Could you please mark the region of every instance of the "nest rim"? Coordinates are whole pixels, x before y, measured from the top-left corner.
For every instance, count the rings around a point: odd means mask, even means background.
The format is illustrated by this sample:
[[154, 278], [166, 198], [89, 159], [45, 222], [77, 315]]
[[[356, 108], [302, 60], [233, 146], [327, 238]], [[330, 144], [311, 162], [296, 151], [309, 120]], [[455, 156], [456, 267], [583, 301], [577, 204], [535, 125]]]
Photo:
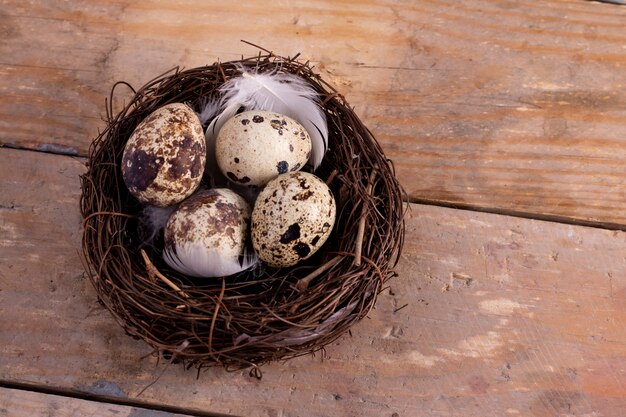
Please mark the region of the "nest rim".
[[[90, 147], [86, 173], [81, 176], [81, 212], [84, 220], [82, 244], [86, 270], [101, 302], [130, 336], [142, 340], [152, 347], [157, 355], [199, 368], [218, 365], [230, 370], [251, 368], [251, 375], [260, 376], [259, 367], [268, 362], [287, 359], [315, 352], [337, 339], [368, 314], [387, 281], [392, 277], [404, 243], [404, 192], [395, 176], [394, 164], [387, 158], [373, 135], [342, 96], [314, 70], [310, 63], [264, 51], [252, 57], [188, 69], [175, 68], [156, 77], [137, 90], [123, 80], [114, 84], [106, 104], [106, 128], [99, 133]], [[139, 247], [137, 231], [140, 206], [126, 190], [119, 169], [123, 147], [134, 129], [145, 116], [163, 105], [175, 102], [188, 103], [197, 113], [205, 98], [219, 94], [219, 87], [230, 77], [237, 75], [241, 66], [260, 72], [284, 71], [301, 76], [318, 92], [328, 121], [329, 134], [327, 155], [315, 174], [330, 185], [337, 203], [337, 219], [329, 240], [312, 258], [291, 268], [278, 269], [265, 267], [233, 276], [197, 281], [171, 270], [162, 260], [156, 247]], [[121, 84], [131, 89], [133, 97], [118, 114], [113, 111], [115, 91]]]

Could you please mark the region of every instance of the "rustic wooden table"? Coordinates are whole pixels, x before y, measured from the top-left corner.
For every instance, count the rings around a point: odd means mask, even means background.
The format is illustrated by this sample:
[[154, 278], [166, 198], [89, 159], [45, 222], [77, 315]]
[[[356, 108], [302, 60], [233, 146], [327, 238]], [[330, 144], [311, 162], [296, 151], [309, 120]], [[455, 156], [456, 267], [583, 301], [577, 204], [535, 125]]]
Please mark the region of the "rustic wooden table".
[[[173, 415], [310, 416], [554, 416], [621, 417], [626, 413], [626, 7], [578, 0], [407, 0], [234, 2], [203, 1], [3, 0], [0, 9], [0, 229], [0, 416], [169, 416]], [[149, 347], [128, 337], [97, 302], [80, 262], [81, 220], [78, 209], [79, 181], [89, 143], [103, 125], [104, 99], [114, 81], [123, 79], [137, 86], [176, 65], [191, 67], [257, 54], [242, 38], [286, 56], [301, 52], [348, 100], [381, 142], [410, 198], [406, 242], [397, 276], [369, 316], [321, 354], [265, 366], [261, 382], [246, 373], [211, 369], [199, 376], [178, 366], [157, 365]], [[120, 93], [117, 106], [129, 97]]]

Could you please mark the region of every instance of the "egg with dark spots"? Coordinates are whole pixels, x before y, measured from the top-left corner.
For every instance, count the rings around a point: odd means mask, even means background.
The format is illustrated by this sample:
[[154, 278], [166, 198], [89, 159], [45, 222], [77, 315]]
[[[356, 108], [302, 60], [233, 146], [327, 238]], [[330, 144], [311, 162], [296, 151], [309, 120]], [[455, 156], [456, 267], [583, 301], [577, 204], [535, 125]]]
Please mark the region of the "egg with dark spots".
[[286, 116], [272, 112], [254, 110], [240, 113], [227, 121], [218, 133], [215, 144], [215, 154], [218, 165], [222, 173], [235, 183], [259, 187], [281, 174], [291, 171], [297, 171], [306, 164], [311, 152], [311, 139], [304, 127], [296, 121]]
[[159, 108], [144, 119], [135, 129], [125, 145], [121, 165], [122, 177], [130, 193], [143, 204], [164, 207], [176, 204], [190, 196], [200, 184], [206, 161], [206, 145], [204, 133], [199, 119], [189, 106], [179, 103], [172, 103]]
[[239, 260], [244, 255], [250, 212], [250, 206], [243, 198], [230, 189], [211, 189], [198, 192], [182, 203], [171, 215], [166, 224], [164, 237], [165, 241], [164, 260], [173, 268], [180, 272], [191, 276], [206, 277], [227, 276], [241, 271], [245, 266]]
[[288, 267], [310, 257], [319, 250], [331, 234], [336, 216], [336, 205], [334, 197], [328, 186], [315, 175], [303, 172], [294, 172], [280, 175], [269, 182], [261, 192], [256, 200], [252, 213], [251, 233], [253, 246], [259, 258], [268, 265], [274, 267]]

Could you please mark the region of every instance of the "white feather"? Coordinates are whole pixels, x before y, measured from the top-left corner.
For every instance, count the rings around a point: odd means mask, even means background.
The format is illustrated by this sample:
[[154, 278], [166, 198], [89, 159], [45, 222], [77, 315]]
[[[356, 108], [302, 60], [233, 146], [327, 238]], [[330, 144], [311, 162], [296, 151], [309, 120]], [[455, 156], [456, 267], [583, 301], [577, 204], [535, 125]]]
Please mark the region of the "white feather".
[[315, 170], [321, 163], [328, 146], [328, 130], [326, 117], [320, 106], [318, 93], [302, 78], [292, 74], [275, 72], [262, 74], [249, 72], [245, 68], [240, 67], [241, 76], [232, 78], [225, 83], [219, 90], [223, 95], [220, 101], [220, 112], [207, 129], [206, 135], [207, 143], [207, 149], [215, 149], [215, 139], [219, 131], [225, 122], [236, 115], [238, 109], [272, 111], [292, 118], [300, 123], [309, 133], [312, 143], [312, 152], [309, 162]]
[[143, 238], [143, 245], [151, 245], [165, 227], [168, 220], [171, 214], [177, 207], [177, 205], [166, 207], [146, 206], [142, 211], [140, 221], [143, 225], [143, 230], [145, 231], [145, 235]]
[[209, 121], [213, 120], [205, 132], [206, 148], [206, 159], [205, 172], [210, 175], [211, 188], [221, 188], [226, 187], [228, 182], [226, 178], [221, 172], [218, 167], [215, 152], [215, 140], [216, 136], [211, 133], [215, 124], [216, 117], [220, 110], [221, 101], [219, 98], [208, 99], [202, 104], [200, 113], [196, 113], [203, 126]]
[[200, 244], [191, 244], [184, 247], [177, 247], [175, 250], [169, 247], [164, 250], [163, 257], [167, 264], [177, 271], [189, 276], [200, 277], [219, 277], [232, 275], [240, 272], [252, 267], [257, 263], [258, 259], [254, 251], [248, 251], [241, 257], [226, 257], [216, 249], [208, 248]]
[[203, 126], [210, 120], [211, 120], [216, 116], [219, 111], [220, 105], [220, 100], [216, 98], [209, 98], [204, 101], [201, 107], [202, 107], [201, 113], [197, 113], [198, 118]]

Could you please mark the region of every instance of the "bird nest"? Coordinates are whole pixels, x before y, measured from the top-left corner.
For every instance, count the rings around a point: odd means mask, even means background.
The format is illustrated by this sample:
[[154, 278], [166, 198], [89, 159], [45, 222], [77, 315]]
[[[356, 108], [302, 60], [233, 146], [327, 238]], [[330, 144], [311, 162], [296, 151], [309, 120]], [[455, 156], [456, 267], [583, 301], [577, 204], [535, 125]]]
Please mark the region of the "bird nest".
[[[270, 361], [287, 359], [317, 351], [343, 334], [370, 311], [387, 280], [393, 276], [404, 238], [403, 192], [394, 174], [393, 166], [373, 136], [341, 95], [315, 72], [308, 63], [263, 52], [250, 58], [184, 70], [175, 69], [152, 80], [137, 91], [125, 82], [116, 83], [107, 104], [107, 126], [92, 143], [86, 172], [81, 178], [82, 190], [81, 209], [84, 220], [83, 248], [88, 272], [99, 299], [129, 335], [146, 342], [165, 358], [182, 362], [188, 367], [218, 365], [231, 369], [251, 368], [251, 372], [260, 375], [259, 366]], [[293, 267], [279, 269], [262, 266], [230, 277], [197, 279], [183, 275], [166, 266], [158, 245], [145, 245], [140, 219], [142, 207], [129, 193], [123, 182], [120, 168], [124, 146], [135, 128], [147, 115], [164, 105], [175, 102], [187, 103], [197, 112], [208, 98], [217, 96], [221, 85], [243, 67], [260, 72], [281, 71], [300, 75], [319, 93], [329, 128], [329, 150], [315, 174], [328, 184], [337, 202], [337, 219], [330, 238], [313, 257]], [[123, 83], [135, 93], [124, 109], [114, 115], [112, 103], [115, 88]]]

